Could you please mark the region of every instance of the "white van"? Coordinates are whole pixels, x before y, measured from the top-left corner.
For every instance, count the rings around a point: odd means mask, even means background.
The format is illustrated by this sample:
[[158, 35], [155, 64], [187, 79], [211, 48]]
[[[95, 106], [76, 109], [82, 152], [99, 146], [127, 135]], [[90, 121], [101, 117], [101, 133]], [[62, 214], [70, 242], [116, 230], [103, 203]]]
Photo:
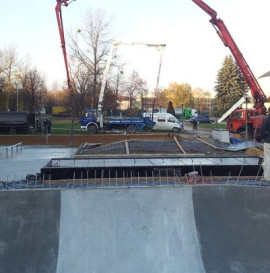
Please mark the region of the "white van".
[[174, 129], [181, 130], [182, 126], [182, 123], [173, 116], [172, 114], [168, 113], [154, 113], [153, 117], [153, 121], [156, 123], [153, 128], [152, 130], [164, 130], [168, 131]]

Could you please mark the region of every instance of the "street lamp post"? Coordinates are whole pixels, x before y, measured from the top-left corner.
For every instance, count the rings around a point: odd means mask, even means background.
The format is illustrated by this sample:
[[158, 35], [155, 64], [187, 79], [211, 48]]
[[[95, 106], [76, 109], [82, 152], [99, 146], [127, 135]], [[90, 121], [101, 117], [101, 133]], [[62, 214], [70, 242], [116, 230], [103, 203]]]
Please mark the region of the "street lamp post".
[[184, 131], [184, 121], [183, 123], [184, 110], [183, 105], [184, 107], [184, 102], [181, 103], [182, 111], [182, 117], [181, 115], [182, 121], [182, 128]]
[[18, 86], [16, 85], [18, 85], [17, 81], [15, 81], [16, 91], [16, 110], [18, 113]]

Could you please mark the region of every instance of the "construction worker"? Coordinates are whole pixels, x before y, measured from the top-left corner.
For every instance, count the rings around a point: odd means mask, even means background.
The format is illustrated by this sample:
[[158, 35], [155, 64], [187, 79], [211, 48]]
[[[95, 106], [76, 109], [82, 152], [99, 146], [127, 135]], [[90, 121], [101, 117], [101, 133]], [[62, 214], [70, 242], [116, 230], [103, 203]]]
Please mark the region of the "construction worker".
[[52, 133], [52, 129], [51, 128], [52, 124], [50, 119], [47, 119], [47, 130], [50, 135]]
[[42, 121], [40, 117], [39, 117], [36, 122], [36, 129], [38, 134], [41, 134], [42, 130]]
[[47, 121], [49, 120], [45, 119], [43, 122], [44, 130], [44, 134], [47, 135], [48, 131], [48, 125]]
[[198, 123], [196, 119], [193, 119], [192, 124], [193, 122], [193, 130], [196, 130], [197, 132], [197, 125]]
[[264, 142], [264, 161], [262, 165], [263, 165], [264, 173], [264, 179], [270, 182], [270, 108], [268, 108], [268, 114], [264, 119], [261, 126], [260, 131], [260, 135], [262, 138]]

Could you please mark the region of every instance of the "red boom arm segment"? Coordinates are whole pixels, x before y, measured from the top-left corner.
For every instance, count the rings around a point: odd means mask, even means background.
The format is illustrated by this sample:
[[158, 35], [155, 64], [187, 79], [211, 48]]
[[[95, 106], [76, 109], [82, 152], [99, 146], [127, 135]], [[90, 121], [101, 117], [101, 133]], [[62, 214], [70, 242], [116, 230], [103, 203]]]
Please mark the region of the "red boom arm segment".
[[56, 0], [57, 3], [55, 8], [57, 21], [58, 25], [59, 33], [60, 35], [61, 45], [63, 53], [65, 65], [67, 78], [67, 82], [69, 90], [72, 91], [72, 86], [71, 84], [69, 72], [67, 58], [65, 42], [64, 31], [63, 22], [62, 18], [61, 7], [62, 5], [67, 6], [68, 6], [68, 1], [70, 0]]
[[226, 47], [229, 47], [238, 65], [241, 70], [244, 77], [251, 91], [252, 96], [255, 101], [254, 107], [261, 113], [265, 114], [266, 110], [264, 104], [266, 97], [264, 93], [256, 79], [254, 75], [240, 51], [230, 34], [223, 21], [219, 18], [217, 18], [217, 14], [214, 10], [201, 0], [191, 0], [194, 2], [207, 13], [212, 17], [210, 21], [216, 30], [218, 35], [223, 42]]

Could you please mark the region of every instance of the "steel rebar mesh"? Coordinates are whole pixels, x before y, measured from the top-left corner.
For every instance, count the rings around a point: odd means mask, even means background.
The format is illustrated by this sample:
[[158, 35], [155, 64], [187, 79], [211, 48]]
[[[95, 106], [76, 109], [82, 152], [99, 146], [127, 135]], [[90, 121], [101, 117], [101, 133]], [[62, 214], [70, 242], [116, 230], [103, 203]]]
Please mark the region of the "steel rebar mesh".
[[125, 154], [126, 152], [125, 142], [116, 142], [118, 143], [114, 143], [97, 147], [92, 148], [85, 148], [82, 152], [81, 150], [81, 154], [90, 154], [94, 155], [103, 154]]
[[177, 145], [174, 140], [169, 139], [165, 139], [163, 140], [146, 140], [130, 141], [128, 142], [130, 155], [131, 154], [178, 154], [182, 153], [179, 149]]
[[130, 140], [109, 144], [97, 147], [91, 148], [86, 147], [79, 153], [84, 155], [113, 154], [156, 154], [177, 154], [181, 153], [177, 145], [174, 140], [170, 139], [155, 140], [151, 140], [147, 139], [148, 140]]
[[29, 179], [25, 179], [9, 181], [4, 181], [0, 182], [0, 190], [41, 189], [43, 188], [48, 189], [85, 189], [99, 187], [143, 187], [166, 186], [180, 186], [202, 184], [226, 184], [242, 186], [246, 186], [250, 185], [255, 186], [270, 186], [270, 183], [265, 181], [262, 176], [259, 176], [247, 178], [241, 178], [241, 172], [238, 177], [231, 177], [231, 176], [219, 178], [210, 176], [206, 177], [200, 175], [200, 173], [188, 174], [182, 174], [180, 169], [155, 169], [150, 173], [136, 173], [132, 171], [127, 171], [120, 173], [111, 174], [107, 177], [92, 178], [86, 179], [81, 175], [77, 175], [74, 173], [73, 179], [59, 180], [51, 180], [49, 175], [48, 179], [41, 178], [34, 180], [34, 176]]
[[[116, 154], [177, 154], [182, 154], [183, 152], [179, 147], [174, 139], [168, 139], [158, 139], [150, 140], [152, 139], [138, 140], [128, 140], [120, 142], [110, 144], [102, 145], [98, 147], [89, 145], [88, 147], [87, 145], [78, 153], [81, 155], [93, 155]], [[228, 147], [229, 144], [216, 141], [210, 138], [209, 138], [204, 141], [210, 144], [209, 145], [197, 139], [190, 140], [180, 139], [177, 140], [178, 144], [182, 146], [183, 150], [188, 154], [196, 154], [217, 155], [234, 154], [236, 152], [224, 151], [220, 148]], [[237, 154], [244, 154], [240, 150]]]

